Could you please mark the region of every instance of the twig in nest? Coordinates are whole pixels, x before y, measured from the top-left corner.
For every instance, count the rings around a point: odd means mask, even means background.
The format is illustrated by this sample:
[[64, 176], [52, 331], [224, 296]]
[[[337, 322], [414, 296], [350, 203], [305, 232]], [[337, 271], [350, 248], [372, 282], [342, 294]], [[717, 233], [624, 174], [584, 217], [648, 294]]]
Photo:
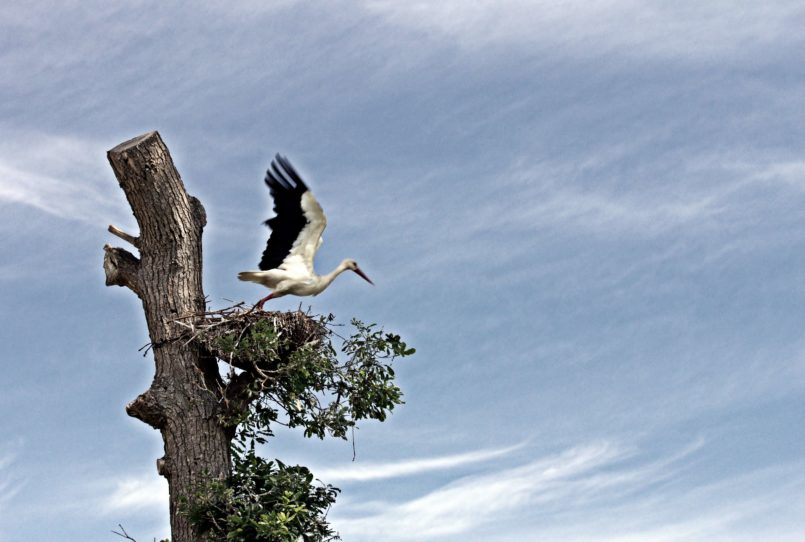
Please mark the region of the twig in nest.
[[[239, 369], [256, 372], [258, 377], [265, 376], [256, 366], [270, 360], [257, 360], [239, 356], [236, 352], [222, 350], [221, 339], [234, 340], [236, 349], [249, 331], [257, 323], [268, 323], [282, 339], [288, 348], [283, 355], [306, 344], [319, 342], [329, 331], [318, 319], [300, 311], [282, 312], [256, 311], [252, 308], [246, 310], [244, 301], [222, 309], [201, 312], [193, 312], [180, 315], [170, 321], [177, 326], [176, 335], [172, 340], [181, 339], [185, 345], [196, 343], [217, 359]], [[269, 366], [261, 366], [260, 369], [271, 370]]]

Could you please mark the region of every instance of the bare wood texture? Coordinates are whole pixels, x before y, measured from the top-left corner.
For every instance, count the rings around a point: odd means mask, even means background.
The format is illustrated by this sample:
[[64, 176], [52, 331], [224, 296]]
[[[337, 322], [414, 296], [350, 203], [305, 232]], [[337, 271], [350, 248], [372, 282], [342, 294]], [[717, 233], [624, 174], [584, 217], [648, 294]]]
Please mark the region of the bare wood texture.
[[140, 261], [134, 256], [126, 250], [105, 245], [104, 247], [105, 253], [103, 266], [106, 276], [106, 285], [111, 286], [115, 285], [128, 287], [139, 296], [140, 285], [138, 276], [140, 267]]
[[158, 461], [159, 472], [168, 479], [170, 491], [170, 513], [173, 542], [193, 542], [205, 539], [195, 535], [184, 517], [177, 512], [180, 497], [191, 494], [198, 483], [211, 477], [224, 478], [229, 472], [229, 446], [231, 433], [218, 423], [220, 383], [214, 359], [204, 355], [197, 346], [177, 339], [182, 331], [175, 323], [177, 316], [204, 312], [205, 305], [202, 287], [202, 258], [201, 237], [206, 218], [202, 204], [187, 193], [166, 146], [157, 132], [151, 132], [120, 144], [108, 152], [108, 159], [131, 207], [140, 229], [139, 238], [114, 228], [112, 233], [133, 244], [140, 252], [139, 259], [121, 248], [105, 247], [104, 267], [107, 285], [127, 286], [141, 299], [152, 344], [156, 370], [151, 387], [127, 406], [127, 413], [162, 431], [166, 455]]
[[109, 225], [108, 228], [109, 232], [126, 241], [133, 245], [134, 247], [139, 248], [140, 246], [139, 238], [128, 233], [120, 229], [113, 225]]

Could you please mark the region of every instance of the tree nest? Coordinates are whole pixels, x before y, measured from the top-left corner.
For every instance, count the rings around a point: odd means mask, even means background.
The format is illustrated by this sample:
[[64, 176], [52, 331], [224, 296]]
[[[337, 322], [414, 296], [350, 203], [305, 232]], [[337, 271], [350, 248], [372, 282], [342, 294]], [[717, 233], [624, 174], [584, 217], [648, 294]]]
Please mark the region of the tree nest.
[[325, 319], [312, 317], [308, 314], [298, 310], [288, 312], [247, 309], [241, 303], [232, 307], [177, 319], [176, 323], [184, 328], [183, 336], [189, 342], [194, 342], [202, 347], [210, 355], [237, 368], [245, 370], [274, 368], [277, 362], [304, 346], [320, 344], [329, 334]]

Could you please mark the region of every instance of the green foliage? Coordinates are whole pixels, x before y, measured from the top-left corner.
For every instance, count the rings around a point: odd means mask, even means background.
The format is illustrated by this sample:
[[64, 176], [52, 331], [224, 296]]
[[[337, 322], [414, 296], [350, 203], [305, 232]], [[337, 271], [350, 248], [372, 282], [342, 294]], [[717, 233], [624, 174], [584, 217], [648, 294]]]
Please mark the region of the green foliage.
[[[349, 430], [361, 419], [385, 420], [395, 406], [403, 403], [401, 390], [394, 382], [395, 374], [391, 364], [395, 358], [412, 355], [415, 351], [404, 343], [398, 334], [385, 333], [376, 326], [352, 319], [355, 334], [340, 341], [340, 358], [332, 340], [333, 333], [329, 330], [322, 340], [310, 341], [293, 350], [266, 321], [254, 325], [238, 340], [231, 334], [218, 338], [218, 348], [242, 360], [251, 359], [258, 375], [250, 387], [252, 400], [250, 410], [231, 422], [240, 425], [243, 435], [262, 443], [271, 433], [273, 423], [302, 428], [305, 436], [323, 438], [326, 434], [345, 439]], [[333, 316], [321, 320], [322, 326], [331, 324]], [[276, 363], [284, 354], [283, 363]]]
[[301, 538], [304, 542], [335, 540], [339, 539], [326, 522], [326, 515], [339, 490], [329, 485], [316, 484], [310, 471], [302, 466], [288, 466], [278, 461], [266, 461], [255, 454], [253, 448], [244, 454], [234, 454], [233, 471], [229, 480], [212, 482], [189, 503], [185, 505], [184, 512], [198, 531], [207, 534], [210, 539], [231, 542], [296, 542]]
[[[223, 361], [236, 359], [247, 374], [250, 384], [243, 392], [248, 406], [222, 420], [224, 424], [238, 427], [232, 442], [232, 473], [229, 479], [207, 483], [184, 505], [183, 510], [197, 530], [212, 539], [233, 542], [285, 542], [338, 540], [326, 520], [327, 512], [336, 499], [339, 489], [314, 480], [309, 470], [301, 466], [287, 466], [278, 460], [266, 461], [255, 453], [256, 444], [265, 443], [275, 423], [301, 428], [306, 437], [330, 435], [341, 438], [362, 419], [384, 420], [395, 406], [403, 403], [401, 390], [394, 382], [395, 374], [391, 364], [395, 358], [412, 355], [415, 351], [404, 343], [399, 336], [353, 319], [354, 334], [345, 339], [333, 333], [331, 315], [318, 321], [318, 332], [301, 344], [279, 333], [269, 319], [250, 323], [242, 329], [235, 328], [214, 337], [214, 352]], [[334, 337], [340, 344], [333, 346]]]

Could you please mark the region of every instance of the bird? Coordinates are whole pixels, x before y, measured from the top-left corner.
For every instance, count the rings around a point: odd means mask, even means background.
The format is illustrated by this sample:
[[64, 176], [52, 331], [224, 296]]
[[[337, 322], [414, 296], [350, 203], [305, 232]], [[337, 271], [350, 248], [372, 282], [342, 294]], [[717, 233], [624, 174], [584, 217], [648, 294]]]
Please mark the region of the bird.
[[374, 284], [353, 259], [345, 259], [330, 273], [318, 276], [314, 269], [314, 257], [322, 243], [322, 234], [327, 224], [327, 220], [322, 208], [298, 173], [285, 157], [277, 153], [266, 173], [265, 181], [273, 199], [275, 216], [264, 222], [272, 230], [257, 271], [243, 271], [238, 274], [239, 280], [254, 282], [270, 288], [273, 292], [256, 302], [255, 308], [261, 310], [266, 301], [287, 295], [314, 296], [322, 292], [342, 273], [349, 270], [354, 272], [369, 283]]

